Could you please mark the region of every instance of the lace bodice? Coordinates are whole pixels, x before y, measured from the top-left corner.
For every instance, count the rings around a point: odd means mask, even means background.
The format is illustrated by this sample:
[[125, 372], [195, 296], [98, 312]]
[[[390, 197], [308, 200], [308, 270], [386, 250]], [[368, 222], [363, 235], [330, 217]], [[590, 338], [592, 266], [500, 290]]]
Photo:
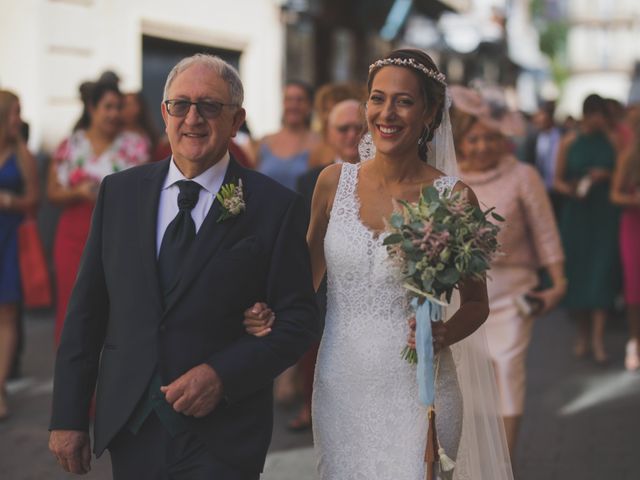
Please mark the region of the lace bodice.
[[[383, 244], [386, 233], [378, 234], [363, 224], [360, 218], [360, 204], [356, 190], [360, 165], [344, 164], [336, 193], [325, 240], [325, 256], [327, 264], [328, 288], [328, 298], [335, 301], [329, 301], [328, 317], [340, 319], [327, 326], [329, 338], [333, 338], [333, 330], [339, 330], [340, 341], [351, 342], [363, 337], [368, 330], [372, 343], [363, 346], [369, 353], [363, 352], [371, 368], [381, 368], [387, 365], [378, 363], [389, 359], [381, 358], [378, 350], [372, 348], [376, 342], [398, 341], [397, 345], [403, 345], [407, 334], [406, 319], [409, 312], [406, 291], [402, 286], [400, 273], [388, 259], [386, 248]], [[433, 184], [441, 195], [448, 194], [459, 179], [455, 177], [445, 176], [437, 179]], [[352, 319], [363, 315], [380, 321], [373, 324], [359, 324]], [[399, 364], [403, 369], [407, 365]], [[395, 324], [399, 320], [401, 325]]]
[[[328, 294], [326, 324], [317, 362], [313, 409], [315, 442], [319, 455], [319, 469], [322, 478], [327, 480], [378, 479], [402, 478], [409, 480], [424, 478], [423, 458], [426, 435], [426, 408], [419, 404], [415, 368], [405, 363], [400, 354], [408, 334], [409, 305], [399, 269], [390, 262], [383, 242], [386, 233], [378, 235], [363, 224], [359, 216], [360, 205], [356, 190], [360, 165], [343, 164], [324, 244], [328, 282]], [[437, 402], [447, 396], [455, 396], [451, 389], [457, 385], [451, 352], [447, 351], [441, 364], [441, 378], [454, 380], [448, 385], [438, 386]], [[441, 194], [451, 190], [457, 181], [455, 177], [441, 177], [434, 184]], [[459, 424], [454, 421], [439, 434], [443, 443], [448, 437], [459, 436]], [[460, 399], [453, 398], [452, 411], [461, 407]]]

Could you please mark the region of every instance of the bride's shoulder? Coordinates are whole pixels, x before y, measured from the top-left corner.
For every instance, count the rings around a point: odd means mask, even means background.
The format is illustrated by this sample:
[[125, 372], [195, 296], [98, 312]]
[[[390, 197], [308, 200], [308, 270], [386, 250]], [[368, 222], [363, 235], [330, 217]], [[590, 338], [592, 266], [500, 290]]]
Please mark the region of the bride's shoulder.
[[332, 187], [337, 187], [340, 177], [342, 172], [343, 164], [333, 164], [324, 168], [321, 172], [318, 178], [318, 186], [323, 188]]
[[333, 164], [328, 166], [321, 171], [318, 178], [314, 192], [314, 197], [325, 200], [330, 200], [334, 197], [337, 190], [343, 166], [342, 164]]
[[471, 204], [475, 206], [479, 206], [479, 202], [477, 197], [474, 191], [466, 184], [461, 180], [455, 177], [457, 181], [453, 187], [452, 193], [462, 192], [466, 191], [467, 199]]
[[441, 171], [433, 167], [429, 167], [432, 169], [434, 175], [433, 182], [433, 186], [437, 188], [440, 191], [450, 191], [451, 193], [466, 192], [467, 198], [470, 203], [476, 206], [480, 206], [477, 197], [471, 187], [465, 183], [457, 176], [447, 175]]

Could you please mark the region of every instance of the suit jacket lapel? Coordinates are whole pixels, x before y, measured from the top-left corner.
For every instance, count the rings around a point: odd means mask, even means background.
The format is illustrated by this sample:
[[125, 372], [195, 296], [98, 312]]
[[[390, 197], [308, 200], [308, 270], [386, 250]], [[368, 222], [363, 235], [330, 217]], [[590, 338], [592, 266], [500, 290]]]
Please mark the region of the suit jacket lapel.
[[140, 179], [138, 193], [138, 216], [139, 238], [143, 268], [153, 298], [161, 305], [163, 301], [158, 278], [156, 247], [157, 229], [157, 219], [160, 195], [162, 186], [168, 171], [170, 158], [157, 163], [146, 176]]
[[[212, 205], [194, 241], [184, 262], [180, 280], [178, 285], [166, 300], [166, 313], [176, 303], [203, 268], [209, 259], [218, 249], [223, 240], [237, 221], [238, 217], [232, 217], [218, 223], [218, 219], [222, 213], [222, 208], [217, 198]], [[242, 177], [243, 169], [231, 158], [222, 184], [235, 183]], [[248, 197], [244, 191], [245, 199]]]

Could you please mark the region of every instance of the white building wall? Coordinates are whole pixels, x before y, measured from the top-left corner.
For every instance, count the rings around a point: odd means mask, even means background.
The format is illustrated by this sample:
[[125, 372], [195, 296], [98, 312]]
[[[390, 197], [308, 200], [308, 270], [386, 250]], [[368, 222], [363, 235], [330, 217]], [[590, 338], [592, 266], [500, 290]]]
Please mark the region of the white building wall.
[[589, 93], [596, 93], [625, 102], [628, 96], [634, 64], [640, 60], [640, 0], [567, 0], [570, 29], [568, 36], [567, 52], [568, 64], [571, 74], [563, 89], [562, 100], [558, 108], [559, 112], [580, 117], [582, 102]]
[[77, 88], [82, 81], [94, 79], [105, 69], [112, 69], [120, 75], [122, 90], [140, 89], [142, 80], [142, 34], [166, 39], [240, 51], [240, 72], [245, 88], [245, 105], [252, 130], [259, 136], [277, 129], [281, 112], [281, 95], [284, 35], [280, 19], [280, 1], [273, 0], [0, 0], [2, 15], [0, 19], [0, 87], [14, 90], [21, 97], [24, 117], [32, 127], [31, 148], [50, 150], [68, 133], [81, 111]]

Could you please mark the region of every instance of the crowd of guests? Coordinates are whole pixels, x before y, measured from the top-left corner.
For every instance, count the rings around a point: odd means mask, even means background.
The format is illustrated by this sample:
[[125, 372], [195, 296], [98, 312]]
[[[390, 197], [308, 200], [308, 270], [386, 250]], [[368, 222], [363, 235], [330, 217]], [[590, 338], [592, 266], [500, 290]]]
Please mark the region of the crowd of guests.
[[[560, 305], [568, 310], [578, 329], [574, 353], [603, 364], [608, 359], [604, 340], [606, 321], [623, 291], [629, 329], [625, 363], [627, 370], [640, 370], [640, 108], [625, 108], [617, 102], [592, 94], [585, 99], [581, 122], [561, 127], [555, 123], [554, 104], [546, 101], [530, 119], [487, 100], [481, 90], [451, 86], [453, 132], [461, 179], [473, 189], [481, 204], [493, 206], [506, 220], [499, 237], [503, 252], [493, 265], [488, 289], [491, 312], [487, 324], [489, 347], [494, 363], [508, 443], [513, 453], [524, 405], [526, 377], [525, 364], [534, 318]], [[51, 157], [46, 186], [46, 198], [61, 209], [53, 250], [56, 302], [55, 343], [59, 341], [67, 305], [79, 265], [100, 181], [111, 173], [168, 156], [167, 139], [158, 133], [141, 92], [121, 93], [117, 76], [107, 71], [97, 82], [86, 82], [79, 88], [84, 110], [70, 135], [62, 141]], [[231, 153], [244, 167], [253, 168], [303, 195], [309, 209], [315, 185], [322, 168], [337, 162], [359, 163], [358, 143], [367, 128], [365, 118], [366, 86], [345, 83], [324, 85], [314, 94], [312, 87], [297, 81], [284, 85], [281, 127], [277, 132], [254, 140], [245, 124], [231, 146]], [[15, 350], [21, 297], [17, 231], [25, 215], [35, 215], [40, 196], [35, 162], [21, 135], [20, 101], [12, 92], [0, 91], [0, 420], [9, 416], [5, 388]], [[288, 426], [293, 430], [306, 430], [311, 426], [311, 396], [317, 345], [308, 352], [299, 365], [283, 373], [276, 385], [276, 400], [283, 404], [303, 404]], [[321, 286], [318, 295], [319, 306], [324, 307], [326, 286]], [[249, 321], [247, 331], [255, 333]]]

